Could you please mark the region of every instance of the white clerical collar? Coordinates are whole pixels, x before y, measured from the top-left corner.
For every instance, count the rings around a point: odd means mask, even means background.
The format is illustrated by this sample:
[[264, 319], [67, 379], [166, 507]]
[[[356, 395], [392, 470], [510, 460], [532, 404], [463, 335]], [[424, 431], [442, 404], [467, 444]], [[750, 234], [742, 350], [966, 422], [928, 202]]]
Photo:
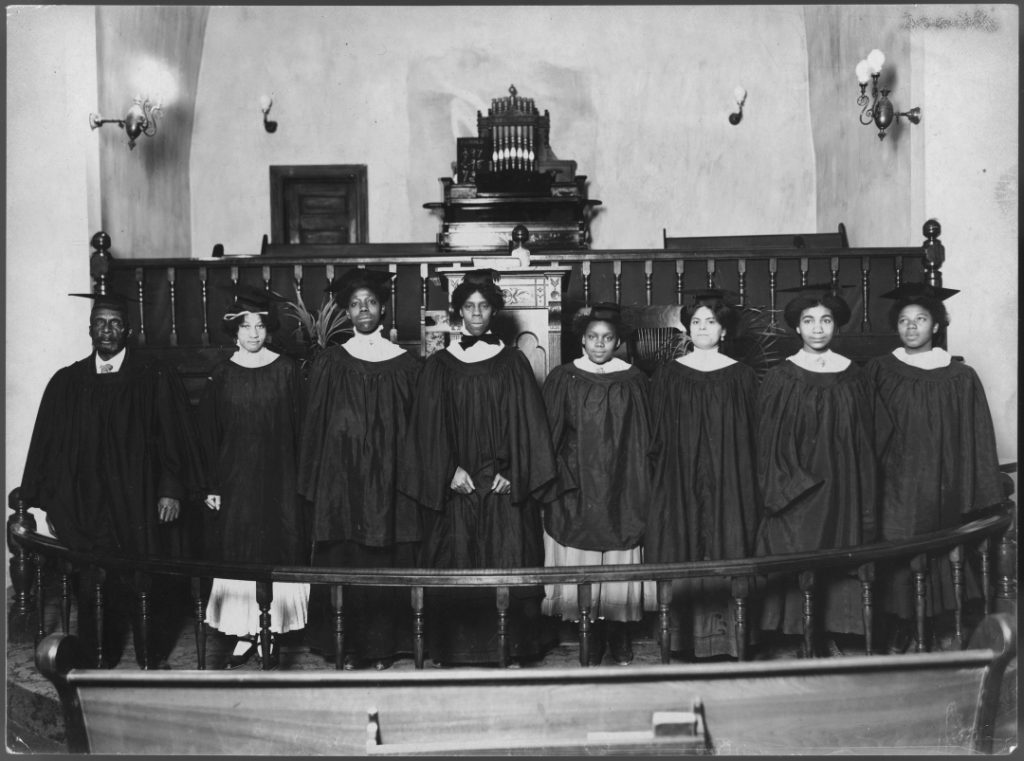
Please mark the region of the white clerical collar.
[[681, 357], [677, 358], [678, 363], [689, 368], [704, 372], [708, 372], [720, 369], [736, 364], [736, 360], [730, 358], [719, 352], [717, 348], [710, 350], [705, 350], [694, 348], [693, 351]]
[[591, 361], [585, 354], [573, 361], [574, 366], [583, 371], [599, 374], [607, 374], [624, 371], [629, 369], [632, 365], [617, 357], [613, 357], [608, 361], [602, 364], [597, 364]]
[[[482, 341], [478, 341], [468, 349], [463, 348], [459, 340], [454, 340], [454, 336], [447, 349], [455, 357], [463, 362], [472, 363], [484, 361], [493, 357], [500, 353], [506, 345], [500, 340], [495, 344], [489, 344]], [[470, 336], [471, 334], [463, 327], [460, 331], [461, 336]], [[492, 334], [489, 329], [485, 334]]]
[[935, 346], [927, 352], [909, 353], [902, 346], [892, 351], [893, 357], [906, 364], [920, 369], [929, 370], [947, 367], [951, 364], [952, 356], [942, 349]]
[[240, 366], [248, 368], [256, 368], [265, 366], [270, 364], [278, 358], [278, 354], [270, 350], [264, 345], [256, 352], [250, 352], [239, 347], [230, 358], [230, 361]]
[[366, 334], [355, 331], [350, 339], [343, 344], [343, 348], [353, 357], [364, 361], [377, 362], [388, 360], [406, 352], [402, 348], [394, 344], [383, 335], [383, 326], [379, 326], [374, 332]]
[[105, 371], [111, 373], [118, 373], [126, 356], [126, 348], [124, 348], [112, 357], [106, 360], [101, 359], [98, 352], [94, 352], [95, 366], [97, 373], [102, 373], [104, 364], [111, 367]]
[[851, 360], [828, 349], [820, 354], [808, 352], [801, 350], [787, 359], [798, 366], [811, 372], [826, 373], [841, 372], [850, 366]]

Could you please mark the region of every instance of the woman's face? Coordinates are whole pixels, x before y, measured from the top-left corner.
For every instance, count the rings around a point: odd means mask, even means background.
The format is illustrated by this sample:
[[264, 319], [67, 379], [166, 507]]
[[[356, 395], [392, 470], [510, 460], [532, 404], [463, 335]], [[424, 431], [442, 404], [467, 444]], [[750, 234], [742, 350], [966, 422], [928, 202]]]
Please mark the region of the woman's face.
[[687, 327], [691, 340], [696, 348], [706, 350], [716, 348], [725, 335], [725, 330], [717, 320], [713, 311], [708, 306], [701, 306], [693, 314]]
[[929, 310], [919, 305], [913, 304], [905, 307], [900, 311], [897, 321], [897, 332], [902, 343], [908, 353], [916, 353], [929, 351], [932, 347], [933, 338], [939, 327]]
[[353, 292], [347, 306], [347, 313], [357, 331], [363, 334], [373, 333], [379, 327], [385, 310], [377, 297], [370, 289], [360, 288]]
[[814, 353], [821, 353], [825, 352], [835, 333], [835, 326], [834, 317], [830, 308], [820, 305], [806, 309], [802, 312], [796, 329], [802, 340], [804, 348], [808, 351]]
[[257, 352], [264, 346], [267, 336], [267, 331], [262, 316], [258, 314], [246, 313], [240, 323], [237, 336], [238, 346], [243, 350], [250, 352]]
[[613, 325], [605, 321], [594, 321], [589, 323], [581, 340], [586, 355], [591, 362], [600, 365], [605, 363], [612, 359], [616, 350], [620, 344], [616, 329]]
[[466, 300], [460, 310], [464, 326], [471, 336], [480, 336], [488, 330], [494, 311], [492, 306], [482, 294], [474, 291]]

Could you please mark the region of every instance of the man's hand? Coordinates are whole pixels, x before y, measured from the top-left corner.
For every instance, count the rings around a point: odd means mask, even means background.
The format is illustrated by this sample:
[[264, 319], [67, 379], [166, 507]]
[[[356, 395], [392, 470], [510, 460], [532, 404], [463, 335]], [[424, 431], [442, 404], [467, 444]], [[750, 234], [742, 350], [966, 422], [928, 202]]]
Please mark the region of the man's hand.
[[159, 521], [162, 523], [172, 522], [178, 518], [180, 513], [180, 501], [174, 498], [161, 497], [158, 502], [158, 507]]
[[208, 494], [205, 500], [205, 503], [208, 508], [215, 511], [219, 511], [221, 504], [221, 498], [219, 494]]
[[511, 489], [510, 481], [500, 474], [496, 474], [493, 480], [492, 487], [492, 491], [498, 494], [506, 494], [510, 493], [510, 487]]
[[451, 489], [459, 493], [466, 495], [473, 493], [475, 489], [475, 484], [467, 471], [460, 466], [456, 470], [452, 478], [450, 485]]

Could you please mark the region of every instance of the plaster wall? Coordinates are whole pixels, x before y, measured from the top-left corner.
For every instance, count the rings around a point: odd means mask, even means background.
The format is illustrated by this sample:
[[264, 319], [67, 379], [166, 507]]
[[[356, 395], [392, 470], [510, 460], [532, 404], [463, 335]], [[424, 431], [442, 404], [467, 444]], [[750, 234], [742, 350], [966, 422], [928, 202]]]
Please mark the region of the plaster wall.
[[[5, 293], [6, 297], [5, 434], [5, 495], [20, 482], [37, 409], [45, 387], [54, 372], [86, 355], [89, 351], [88, 324], [90, 301], [65, 297], [67, 293], [90, 291], [88, 240], [99, 225], [98, 144], [88, 127], [87, 115], [96, 108], [96, 42], [95, 11], [90, 5], [7, 8], [7, 68]], [[41, 130], [39, 116], [47, 117], [47, 129]]]

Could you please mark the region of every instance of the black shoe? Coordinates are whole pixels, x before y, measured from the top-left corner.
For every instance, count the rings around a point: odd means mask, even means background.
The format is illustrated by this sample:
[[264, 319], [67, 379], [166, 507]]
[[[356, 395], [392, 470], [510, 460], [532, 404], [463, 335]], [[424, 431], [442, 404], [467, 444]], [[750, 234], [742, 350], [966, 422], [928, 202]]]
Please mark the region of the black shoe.
[[615, 622], [608, 624], [609, 629], [608, 633], [609, 647], [611, 658], [618, 665], [629, 665], [635, 657], [631, 645], [631, 639], [628, 631], [627, 626], [624, 622]]
[[394, 657], [387, 657], [375, 660], [373, 664], [373, 668], [378, 671], [388, 670], [394, 663]]
[[913, 639], [910, 626], [907, 622], [901, 621], [897, 621], [891, 625], [886, 651], [889, 654], [902, 654], [907, 651]]
[[363, 667], [363, 665], [360, 660], [354, 654], [346, 654], [343, 659], [343, 670], [350, 671], [359, 669]]
[[605, 624], [604, 620], [598, 620], [593, 623], [591, 627], [589, 642], [589, 656], [587, 665], [592, 666], [600, 665], [603, 659], [606, 647]]
[[227, 659], [225, 668], [230, 670], [239, 668], [247, 663], [253, 656], [256, 652], [257, 648], [257, 644], [254, 640], [250, 640], [243, 638], [239, 638], [239, 644], [247, 642], [248, 646], [241, 654], [232, 653]]
[[845, 653], [840, 647], [834, 638], [829, 637], [826, 642], [826, 648], [829, 657], [844, 657]]

